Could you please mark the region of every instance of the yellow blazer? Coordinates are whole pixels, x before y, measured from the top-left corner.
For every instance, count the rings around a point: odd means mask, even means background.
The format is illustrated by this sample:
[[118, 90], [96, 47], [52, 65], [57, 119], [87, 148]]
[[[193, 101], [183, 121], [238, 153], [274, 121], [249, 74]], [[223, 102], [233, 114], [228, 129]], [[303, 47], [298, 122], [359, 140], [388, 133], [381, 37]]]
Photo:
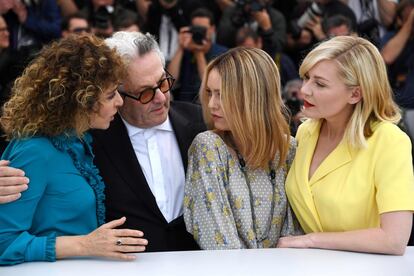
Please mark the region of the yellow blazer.
[[296, 155], [286, 181], [286, 191], [290, 203], [302, 227], [306, 233], [315, 232], [328, 232], [347, 231], [380, 226], [380, 214], [391, 211], [414, 210], [414, 180], [411, 153], [411, 143], [409, 137], [394, 124], [386, 122], [377, 123], [374, 127], [374, 134], [367, 140], [368, 148], [356, 150], [343, 140], [326, 158], [308, 181], [308, 176], [310, 165], [319, 135], [320, 122], [307, 121], [300, 126], [296, 137], [298, 144]]

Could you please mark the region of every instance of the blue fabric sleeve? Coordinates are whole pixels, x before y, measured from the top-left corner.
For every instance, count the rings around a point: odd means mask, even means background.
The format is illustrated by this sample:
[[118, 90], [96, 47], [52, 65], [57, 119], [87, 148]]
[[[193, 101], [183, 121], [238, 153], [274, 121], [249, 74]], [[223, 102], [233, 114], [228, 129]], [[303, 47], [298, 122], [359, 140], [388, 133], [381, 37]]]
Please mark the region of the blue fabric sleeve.
[[28, 261], [55, 261], [55, 238], [54, 233], [48, 236], [38, 237], [30, 233], [31, 226], [38, 204], [45, 192], [47, 186], [47, 182], [48, 175], [52, 169], [49, 165], [53, 162], [50, 157], [53, 155], [51, 144], [45, 139], [31, 139], [24, 141], [20, 140], [11, 142], [5, 151], [2, 157], [11, 161], [10, 166], [23, 169], [30, 180], [29, 187], [22, 195], [20, 199], [14, 202], [0, 205], [0, 265], [9, 265], [16, 264]]
[[45, 0], [40, 3], [40, 11], [35, 11], [36, 7], [34, 8], [28, 8], [28, 12], [26, 21], [24, 24], [25, 27], [41, 37], [42, 39], [47, 41], [51, 39], [58, 38], [61, 36], [61, 27], [60, 29], [61, 21], [61, 16], [59, 8], [55, 0]]

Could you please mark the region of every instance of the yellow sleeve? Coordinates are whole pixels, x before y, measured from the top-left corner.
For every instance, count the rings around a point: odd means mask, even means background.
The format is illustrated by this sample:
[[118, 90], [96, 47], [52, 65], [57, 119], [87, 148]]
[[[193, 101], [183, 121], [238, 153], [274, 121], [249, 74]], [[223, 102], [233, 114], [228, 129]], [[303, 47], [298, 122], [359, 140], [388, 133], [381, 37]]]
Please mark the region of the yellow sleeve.
[[376, 200], [380, 214], [393, 211], [414, 210], [414, 183], [413, 168], [411, 152], [411, 142], [408, 136], [396, 126], [391, 124], [384, 124], [376, 131], [379, 131], [376, 136], [377, 142], [372, 146], [375, 146], [375, 160], [374, 178], [376, 190]]

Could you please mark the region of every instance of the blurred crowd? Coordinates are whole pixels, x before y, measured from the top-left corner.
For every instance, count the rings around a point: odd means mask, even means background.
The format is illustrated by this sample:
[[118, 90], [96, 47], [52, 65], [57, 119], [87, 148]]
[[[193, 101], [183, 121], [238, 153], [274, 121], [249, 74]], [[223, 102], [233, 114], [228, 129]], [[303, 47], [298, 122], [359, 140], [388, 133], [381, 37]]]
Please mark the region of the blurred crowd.
[[279, 68], [284, 95], [284, 99], [292, 114], [291, 130], [294, 134], [300, 121], [301, 96], [299, 92], [301, 84], [298, 74], [298, 68], [304, 56], [319, 42], [338, 35], [356, 35], [367, 38], [379, 48], [388, 68], [388, 72], [397, 103], [404, 108], [414, 108], [414, 0], [298, 0], [294, 1], [264, 0], [83, 0], [0, 0], [0, 99], [2, 103], [8, 98], [13, 81], [23, 70], [44, 44], [73, 33], [93, 33], [99, 36], [108, 37], [119, 30], [149, 32], [156, 37], [166, 58], [166, 68], [176, 80], [172, 95], [175, 100], [198, 103], [198, 89], [207, 63], [215, 57], [233, 47], [239, 46], [256, 47], [265, 50], [275, 61]]

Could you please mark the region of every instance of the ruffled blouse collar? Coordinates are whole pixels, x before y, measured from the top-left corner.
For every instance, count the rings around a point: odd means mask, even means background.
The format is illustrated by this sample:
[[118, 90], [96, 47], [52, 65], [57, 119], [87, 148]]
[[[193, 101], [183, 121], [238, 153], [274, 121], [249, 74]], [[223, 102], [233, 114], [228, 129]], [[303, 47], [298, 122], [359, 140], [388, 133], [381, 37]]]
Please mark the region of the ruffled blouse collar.
[[104, 203], [105, 197], [104, 191], [105, 185], [101, 177], [97, 168], [93, 163], [94, 154], [93, 154], [91, 145], [92, 141], [92, 137], [90, 133], [85, 133], [83, 137], [79, 138], [74, 134], [63, 134], [49, 138], [53, 145], [60, 151], [67, 152], [73, 161], [74, 165], [85, 179], [93, 190], [96, 198], [96, 207], [98, 224], [101, 225], [105, 223], [105, 207]]

